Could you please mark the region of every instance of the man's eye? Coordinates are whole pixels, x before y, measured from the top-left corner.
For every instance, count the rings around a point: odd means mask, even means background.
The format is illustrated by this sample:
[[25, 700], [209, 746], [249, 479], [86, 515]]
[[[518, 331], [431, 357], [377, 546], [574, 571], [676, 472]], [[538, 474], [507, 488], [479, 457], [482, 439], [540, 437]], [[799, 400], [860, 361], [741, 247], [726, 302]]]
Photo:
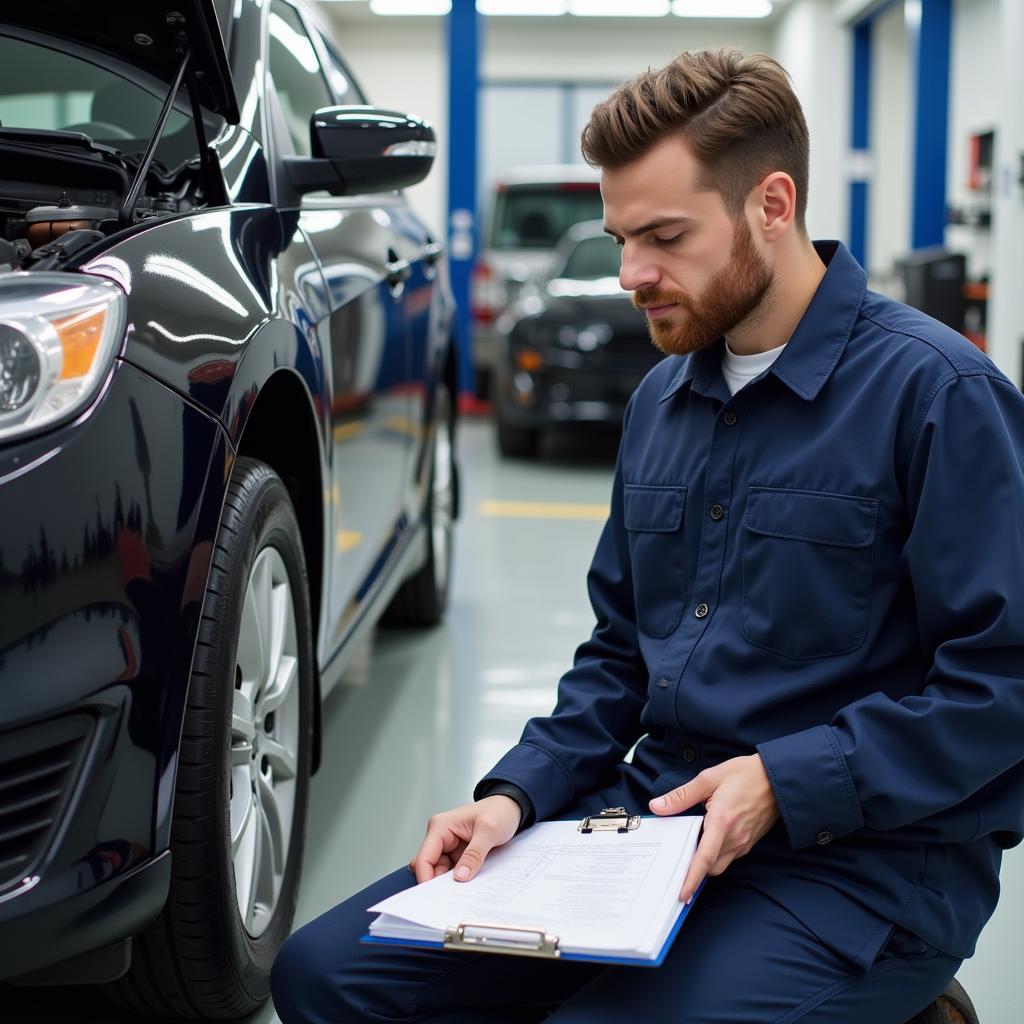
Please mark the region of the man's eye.
[[614, 238], [613, 243], [616, 247], [621, 248], [624, 246], [624, 239]]
[[681, 239], [685, 233], [682, 232], [666, 238], [655, 236], [656, 243], [660, 245], [669, 245]]

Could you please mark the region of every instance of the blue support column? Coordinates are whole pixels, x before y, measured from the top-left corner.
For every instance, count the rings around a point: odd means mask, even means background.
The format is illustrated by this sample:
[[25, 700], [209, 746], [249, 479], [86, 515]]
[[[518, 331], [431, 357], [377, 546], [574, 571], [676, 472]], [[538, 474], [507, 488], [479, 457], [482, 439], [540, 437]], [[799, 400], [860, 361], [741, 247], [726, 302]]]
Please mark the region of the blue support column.
[[912, 249], [943, 245], [946, 216], [947, 150], [952, 21], [952, 0], [913, 0], [920, 8], [919, 23], [909, 22], [914, 70], [914, 82], [916, 99], [912, 191]]
[[867, 221], [869, 205], [870, 157], [870, 121], [871, 99], [870, 90], [872, 34], [872, 21], [868, 19], [856, 25], [853, 30], [853, 56], [852, 67], [853, 79], [851, 92], [852, 104], [850, 151], [849, 249], [862, 266], [867, 267]]
[[470, 280], [476, 249], [478, 102], [479, 31], [480, 17], [476, 11], [475, 0], [452, 0], [452, 8], [448, 20], [449, 95], [448, 112], [448, 206], [449, 258], [452, 286], [458, 309], [458, 339], [460, 362], [459, 393], [470, 393], [473, 387], [472, 322], [470, 307]]

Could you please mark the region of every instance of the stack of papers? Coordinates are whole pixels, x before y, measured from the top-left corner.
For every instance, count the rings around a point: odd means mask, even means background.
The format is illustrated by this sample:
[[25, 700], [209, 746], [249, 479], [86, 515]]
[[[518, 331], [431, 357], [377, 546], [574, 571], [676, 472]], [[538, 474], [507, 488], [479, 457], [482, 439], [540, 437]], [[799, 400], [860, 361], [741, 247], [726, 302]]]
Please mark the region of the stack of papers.
[[445, 935], [465, 926], [476, 935], [491, 934], [493, 943], [478, 946], [485, 951], [511, 953], [535, 947], [537, 932], [557, 939], [557, 956], [564, 958], [656, 965], [662, 961], [688, 909], [677, 899], [697, 845], [702, 818], [696, 815], [666, 818], [644, 817], [637, 829], [623, 833], [608, 832], [579, 833], [577, 821], [544, 822], [536, 825], [489, 854], [477, 877], [469, 882], [455, 882], [452, 871], [395, 895], [367, 909], [380, 915], [371, 922], [369, 941], [435, 946], [444, 946]]

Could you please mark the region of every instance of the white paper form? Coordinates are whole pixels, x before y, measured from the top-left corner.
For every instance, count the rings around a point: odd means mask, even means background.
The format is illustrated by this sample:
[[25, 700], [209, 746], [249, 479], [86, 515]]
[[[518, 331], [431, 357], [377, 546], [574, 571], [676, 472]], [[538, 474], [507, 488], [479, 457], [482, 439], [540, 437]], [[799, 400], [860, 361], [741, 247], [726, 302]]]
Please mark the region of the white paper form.
[[701, 817], [643, 818], [638, 829], [622, 834], [607, 832], [579, 833], [575, 821], [540, 823], [489, 854], [478, 876], [468, 883], [455, 882], [451, 872], [397, 894], [368, 909], [383, 915], [371, 924], [371, 934], [407, 938], [417, 935], [401, 924], [407, 921], [436, 933], [466, 923], [538, 928], [559, 937], [562, 950], [604, 954], [652, 956], [659, 950], [679, 911], [678, 894], [695, 849], [702, 818]]

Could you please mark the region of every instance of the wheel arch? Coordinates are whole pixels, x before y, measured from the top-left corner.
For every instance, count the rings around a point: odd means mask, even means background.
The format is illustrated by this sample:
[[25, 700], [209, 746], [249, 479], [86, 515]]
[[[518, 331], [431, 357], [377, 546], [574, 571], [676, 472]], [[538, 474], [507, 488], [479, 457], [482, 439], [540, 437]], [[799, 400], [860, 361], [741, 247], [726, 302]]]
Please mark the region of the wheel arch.
[[324, 578], [324, 520], [323, 481], [320, 438], [312, 405], [304, 384], [295, 373], [283, 368], [271, 374], [258, 392], [241, 429], [236, 454], [260, 460], [270, 466], [282, 479], [295, 509], [301, 535], [309, 585], [316, 674], [314, 704], [313, 771], [319, 766], [321, 745], [320, 686], [317, 652], [319, 639]]

